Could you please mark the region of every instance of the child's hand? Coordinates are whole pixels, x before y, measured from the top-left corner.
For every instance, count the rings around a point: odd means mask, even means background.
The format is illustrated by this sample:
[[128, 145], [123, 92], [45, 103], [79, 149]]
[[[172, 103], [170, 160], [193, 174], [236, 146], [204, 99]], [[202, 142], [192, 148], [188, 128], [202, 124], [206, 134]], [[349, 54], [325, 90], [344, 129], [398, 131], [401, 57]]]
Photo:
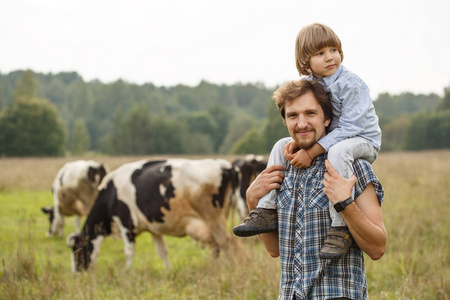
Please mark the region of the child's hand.
[[292, 140], [284, 146], [283, 150], [284, 156], [286, 159], [290, 161], [291, 160], [295, 157], [294, 153], [297, 148], [297, 146], [294, 140]]
[[293, 154], [293, 158], [290, 162], [291, 165], [295, 167], [300, 169], [309, 167], [312, 161], [312, 160], [306, 151], [307, 150], [302, 149], [297, 152], [298, 153]]

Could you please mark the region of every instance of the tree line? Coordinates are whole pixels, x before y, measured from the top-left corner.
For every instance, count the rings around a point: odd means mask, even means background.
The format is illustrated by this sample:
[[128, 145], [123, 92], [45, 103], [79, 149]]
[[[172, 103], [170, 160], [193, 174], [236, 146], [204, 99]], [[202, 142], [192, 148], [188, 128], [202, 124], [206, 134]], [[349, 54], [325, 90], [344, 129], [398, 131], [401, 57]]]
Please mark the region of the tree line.
[[[103, 83], [97, 80], [86, 82], [75, 72], [64, 72], [56, 74], [43, 74], [28, 70], [0, 74], [0, 156], [42, 156], [83, 155], [87, 150], [113, 155], [188, 154], [242, 154], [246, 153], [267, 154], [278, 139], [288, 134], [271, 96], [275, 88], [268, 88], [261, 83], [247, 84], [219, 85], [203, 81], [193, 87], [180, 84], [172, 87], [158, 87], [150, 83], [139, 85], [120, 80], [110, 83]], [[413, 150], [450, 148], [450, 87], [445, 89], [443, 98], [436, 94], [420, 95], [405, 93], [398, 95], [381, 94], [374, 102], [383, 132], [382, 151]]]

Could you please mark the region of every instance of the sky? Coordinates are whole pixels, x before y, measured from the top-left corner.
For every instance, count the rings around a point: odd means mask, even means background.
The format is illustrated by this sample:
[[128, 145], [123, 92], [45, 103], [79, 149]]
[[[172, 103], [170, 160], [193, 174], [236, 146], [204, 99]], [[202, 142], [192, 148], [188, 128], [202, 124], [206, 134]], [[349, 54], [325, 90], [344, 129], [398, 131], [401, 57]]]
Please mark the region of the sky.
[[295, 67], [294, 46], [296, 35], [303, 26], [316, 22], [324, 23], [332, 28], [341, 39], [344, 53], [343, 64], [366, 82], [374, 99], [381, 93], [399, 94], [405, 92], [443, 95], [444, 88], [450, 87], [450, 0], [380, 0], [374, 1], [354, 0], [312, 1], [290, 0], [116, 0], [0, 0], [0, 74], [6, 74], [12, 71], [29, 69], [41, 73], [77, 72], [86, 81], [97, 79], [105, 83], [113, 82], [119, 79], [136, 84], [152, 83], [158, 86], [173, 86], [179, 84], [196, 86], [203, 80], [216, 84], [261, 83], [270, 88], [300, 77]]

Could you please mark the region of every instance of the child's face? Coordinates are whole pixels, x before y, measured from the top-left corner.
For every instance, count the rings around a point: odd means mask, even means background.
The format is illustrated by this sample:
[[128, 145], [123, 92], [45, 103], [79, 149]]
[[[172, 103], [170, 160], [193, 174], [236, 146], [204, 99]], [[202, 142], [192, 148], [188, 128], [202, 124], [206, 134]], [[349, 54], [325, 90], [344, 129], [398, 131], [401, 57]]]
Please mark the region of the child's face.
[[310, 69], [313, 75], [317, 78], [321, 78], [333, 75], [339, 67], [341, 63], [341, 56], [338, 50], [338, 48], [334, 47], [326, 47], [321, 49], [310, 57], [309, 63], [310, 65]]

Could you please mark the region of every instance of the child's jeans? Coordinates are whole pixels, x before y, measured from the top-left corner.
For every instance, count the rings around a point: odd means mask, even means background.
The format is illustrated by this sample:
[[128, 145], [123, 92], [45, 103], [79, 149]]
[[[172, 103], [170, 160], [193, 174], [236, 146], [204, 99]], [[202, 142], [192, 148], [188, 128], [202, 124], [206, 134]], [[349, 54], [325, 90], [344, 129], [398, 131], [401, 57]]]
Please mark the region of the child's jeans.
[[[355, 159], [363, 159], [372, 164], [376, 159], [379, 151], [373, 146], [371, 142], [364, 138], [360, 137], [352, 137], [344, 140], [332, 146], [329, 150], [328, 155], [328, 159], [330, 163], [341, 176], [348, 179], [353, 175], [353, 163]], [[332, 203], [330, 201], [329, 205], [330, 217], [332, 221], [331, 227], [338, 227], [347, 226], [343, 218], [340, 213], [336, 212]], [[355, 189], [353, 187], [352, 196], [353, 198]]]
[[[336, 144], [329, 149], [328, 156], [328, 160], [338, 173], [345, 178], [348, 179], [353, 175], [353, 164], [354, 160], [359, 158], [367, 160], [369, 163], [373, 163], [376, 159], [379, 151], [372, 145], [370, 141], [360, 137], [355, 137], [346, 139]], [[284, 158], [283, 147], [293, 139], [288, 137], [280, 140], [274, 145], [270, 154], [267, 166], [274, 165], [282, 165], [287, 168], [289, 165], [289, 161]], [[278, 189], [274, 189], [260, 199], [257, 206], [258, 208], [276, 209], [277, 193]], [[329, 207], [330, 213], [330, 217], [332, 221], [332, 227], [336, 227], [347, 226], [342, 216], [334, 208], [332, 203], [330, 202]], [[354, 197], [354, 190], [353, 188], [352, 196]]]
[[[283, 149], [285, 145], [289, 143], [292, 139], [291, 137], [287, 137], [279, 140], [273, 147], [268, 160], [267, 167], [274, 165], [283, 165], [286, 169], [289, 164], [289, 160], [285, 159]], [[278, 189], [273, 189], [259, 200], [257, 207], [262, 208], [273, 209], [277, 209], [276, 203], [277, 199]]]

